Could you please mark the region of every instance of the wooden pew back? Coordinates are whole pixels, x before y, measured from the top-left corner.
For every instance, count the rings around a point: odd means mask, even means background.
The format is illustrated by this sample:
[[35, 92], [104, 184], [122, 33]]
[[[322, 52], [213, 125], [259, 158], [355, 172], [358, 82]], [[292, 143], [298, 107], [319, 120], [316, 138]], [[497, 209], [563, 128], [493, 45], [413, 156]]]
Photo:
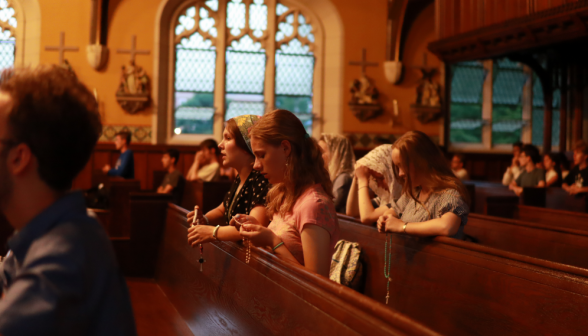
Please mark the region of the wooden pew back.
[[585, 257], [588, 250], [588, 231], [582, 231], [564, 228], [559, 228], [552, 224], [546, 225], [523, 221], [476, 214], [470, 214], [464, 233], [474, 238], [476, 243], [495, 248], [537, 258], [588, 269], [588, 258]]
[[194, 205], [198, 205], [205, 213], [219, 206], [232, 185], [232, 181], [219, 181], [213, 182], [191, 181], [186, 181], [185, 184], [181, 203], [181, 207], [187, 209], [194, 209]]
[[548, 225], [555, 228], [566, 228], [575, 230], [588, 231], [588, 214], [579, 212], [561, 210], [540, 208], [528, 206], [520, 205], [515, 209], [514, 218], [525, 221], [540, 224]]
[[[582, 269], [541, 260], [444, 237], [426, 239], [397, 234], [390, 234], [392, 238], [392, 258], [390, 292], [390, 307], [399, 311], [443, 334], [452, 335], [499, 335], [544, 334], [584, 335], [588, 325], [588, 321], [585, 317], [588, 312], [588, 271]], [[366, 267], [364, 294], [383, 303], [386, 294], [386, 280], [383, 275], [385, 234], [381, 234], [373, 227], [363, 225], [345, 216], [340, 216], [341, 239], [358, 242], [362, 249], [361, 260]]]
[[170, 205], [168, 209], [165, 232], [157, 264], [156, 281], [196, 335], [238, 334], [247, 335], [274, 335], [278, 334], [301, 335], [429, 335], [436, 334], [425, 327], [371, 299], [322, 277], [311, 273], [300, 267], [283, 261], [264, 251], [253, 248], [249, 264], [244, 263], [245, 251], [242, 245], [230, 242], [216, 242], [204, 245], [204, 259], [203, 272], [199, 271], [199, 250], [190, 247], [187, 243], [186, 210]]

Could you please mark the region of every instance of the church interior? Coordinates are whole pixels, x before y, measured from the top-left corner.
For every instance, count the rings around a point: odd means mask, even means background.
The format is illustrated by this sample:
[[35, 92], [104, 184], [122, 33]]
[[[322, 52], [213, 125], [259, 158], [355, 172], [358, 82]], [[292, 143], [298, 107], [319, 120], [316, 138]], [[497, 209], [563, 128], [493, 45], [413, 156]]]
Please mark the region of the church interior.
[[[588, 167], [588, 46], [588, 0], [0, 0], [0, 69], [55, 64], [75, 74], [95, 96], [104, 129], [87, 164], [74, 180], [72, 188], [85, 191], [88, 207], [107, 232], [130, 293], [138, 335], [585, 335], [588, 325], [588, 197]], [[228, 122], [246, 114], [264, 118], [276, 109], [288, 110], [298, 117], [310, 138], [327, 143], [323, 134], [337, 134], [346, 139], [358, 164], [379, 146], [395, 146], [405, 133], [418, 130], [434, 143], [468, 195], [469, 217], [461, 222], [460, 238], [408, 234], [406, 221], [403, 233], [381, 234], [374, 220], [364, 220], [362, 211], [350, 211], [350, 199], [336, 215], [342, 244], [336, 248], [328, 278], [276, 256], [272, 249], [252, 247], [248, 241], [210, 241], [193, 248], [188, 242], [191, 213], [197, 205], [204, 215], [224, 204], [239, 172], [223, 165], [217, 144], [214, 151], [204, 145], [210, 139], [221, 145]], [[120, 166], [127, 147], [134, 161], [130, 178], [108, 176], [109, 169]], [[220, 167], [208, 178], [201, 177], [206, 154]], [[174, 169], [181, 178], [172, 191], [161, 192]], [[0, 228], [3, 247], [14, 230], [4, 222]], [[543, 174], [535, 185], [525, 185], [539, 169]], [[360, 181], [352, 166], [350, 179]], [[369, 184], [371, 197], [379, 193]], [[338, 270], [340, 259], [349, 262]], [[175, 160], [170, 170], [166, 158]], [[398, 168], [389, 174], [398, 178]]]

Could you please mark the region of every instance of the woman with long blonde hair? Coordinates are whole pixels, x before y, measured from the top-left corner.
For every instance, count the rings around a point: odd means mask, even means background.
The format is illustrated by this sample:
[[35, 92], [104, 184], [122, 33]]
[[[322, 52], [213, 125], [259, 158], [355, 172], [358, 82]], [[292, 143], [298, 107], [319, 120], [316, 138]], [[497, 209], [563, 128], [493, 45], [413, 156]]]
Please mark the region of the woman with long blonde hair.
[[333, 250], [339, 235], [339, 228], [332, 196], [332, 183], [325, 167], [317, 141], [311, 138], [298, 118], [287, 110], [276, 110], [264, 116], [251, 128], [250, 133], [252, 149], [256, 159], [254, 166], [273, 186], [267, 193], [267, 212], [271, 222], [268, 228], [256, 224], [254, 219], [248, 216], [239, 216], [239, 222], [245, 221], [240, 230], [243, 237], [249, 239], [256, 246], [269, 248], [280, 257], [302, 265], [309, 270], [328, 277]]
[[418, 131], [412, 131], [406, 133], [394, 143], [392, 151], [392, 160], [394, 164], [394, 175], [403, 184], [401, 197], [398, 201], [391, 204], [391, 209], [378, 219], [377, 225], [380, 232], [394, 232], [420, 236], [448, 236], [460, 239], [463, 238], [463, 229], [467, 222], [469, 197], [467, 191], [462, 183], [453, 173], [438, 146], [433, 143], [427, 135]]

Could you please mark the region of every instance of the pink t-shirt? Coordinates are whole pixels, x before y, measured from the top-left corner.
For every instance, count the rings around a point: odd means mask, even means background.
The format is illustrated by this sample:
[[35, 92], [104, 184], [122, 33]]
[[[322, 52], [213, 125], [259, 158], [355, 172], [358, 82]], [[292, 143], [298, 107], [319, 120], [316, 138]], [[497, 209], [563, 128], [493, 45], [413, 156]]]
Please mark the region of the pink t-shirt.
[[331, 240], [330, 245], [330, 257], [333, 253], [334, 247], [339, 239], [339, 226], [333, 201], [325, 192], [320, 184], [316, 184], [306, 189], [296, 202], [293, 208], [292, 214], [287, 215], [283, 218], [278, 214], [274, 215], [269, 227], [273, 232], [281, 238], [285, 246], [302, 265], [304, 265], [304, 258], [301, 239], [301, 233], [307, 225], [316, 225], [326, 230], [330, 235]]

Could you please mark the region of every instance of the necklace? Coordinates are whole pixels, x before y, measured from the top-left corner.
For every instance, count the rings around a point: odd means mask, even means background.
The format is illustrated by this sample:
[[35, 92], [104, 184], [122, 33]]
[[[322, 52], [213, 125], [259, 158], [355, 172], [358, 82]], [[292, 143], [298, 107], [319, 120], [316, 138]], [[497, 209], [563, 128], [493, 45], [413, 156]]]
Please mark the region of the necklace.
[[387, 280], [387, 288], [386, 303], [387, 305], [390, 297], [389, 290], [391, 280], [392, 280], [390, 276], [391, 262], [392, 256], [392, 237], [390, 234], [386, 234], [385, 246], [384, 257], [385, 261], [384, 270], [384, 275]]
[[[251, 254], [251, 243], [249, 239], [245, 238], [243, 238], [243, 242], [246, 248], [246, 256], [245, 260], [247, 264], [249, 263]], [[234, 217], [233, 217], [235, 220], [239, 225], [243, 225], [244, 224], [240, 222]]]

